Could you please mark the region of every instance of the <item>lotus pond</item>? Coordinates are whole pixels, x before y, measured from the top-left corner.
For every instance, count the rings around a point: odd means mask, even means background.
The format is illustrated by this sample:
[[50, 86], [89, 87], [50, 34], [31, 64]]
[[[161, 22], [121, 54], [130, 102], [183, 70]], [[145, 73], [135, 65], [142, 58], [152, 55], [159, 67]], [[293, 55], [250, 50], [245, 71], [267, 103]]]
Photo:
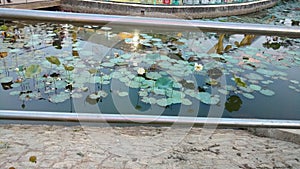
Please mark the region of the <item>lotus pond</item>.
[[85, 25], [78, 26], [67, 24], [14, 22], [3, 24], [0, 28], [2, 36], [0, 40], [0, 71], [1, 95], [0, 110], [52, 111], [59, 112], [101, 113], [196, 116], [203, 117], [210, 116], [240, 118], [291, 119], [300, 120], [300, 39], [295, 39], [273, 36], [265, 36], [211, 33], [204, 33], [200, 31], [163, 32], [155, 31], [144, 31], [140, 29], [129, 31], [122, 31], [112, 25], [101, 26]]

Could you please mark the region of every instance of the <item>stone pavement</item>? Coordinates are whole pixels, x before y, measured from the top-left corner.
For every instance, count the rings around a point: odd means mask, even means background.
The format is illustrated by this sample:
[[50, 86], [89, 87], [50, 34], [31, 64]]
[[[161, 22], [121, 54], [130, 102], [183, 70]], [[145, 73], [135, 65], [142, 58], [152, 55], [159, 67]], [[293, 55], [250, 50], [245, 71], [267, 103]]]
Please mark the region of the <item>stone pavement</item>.
[[[238, 168], [247, 169], [256, 168], [264, 169], [283, 168], [281, 169], [291, 168], [300, 169], [300, 145], [289, 142], [274, 139], [255, 136], [245, 130], [231, 129], [209, 129], [193, 128], [187, 130], [183, 128], [140, 126], [129, 126], [125, 127], [109, 126], [91, 126], [79, 125], [71, 126], [49, 125], [39, 125], [1, 124], [0, 129], [0, 169], [7, 169], [11, 167], [18, 169], [89, 169], [116, 168], [142, 168], [186, 168], [190, 169], [195, 168], [237, 169]], [[29, 161], [30, 156], [35, 156], [37, 159], [35, 163]]]

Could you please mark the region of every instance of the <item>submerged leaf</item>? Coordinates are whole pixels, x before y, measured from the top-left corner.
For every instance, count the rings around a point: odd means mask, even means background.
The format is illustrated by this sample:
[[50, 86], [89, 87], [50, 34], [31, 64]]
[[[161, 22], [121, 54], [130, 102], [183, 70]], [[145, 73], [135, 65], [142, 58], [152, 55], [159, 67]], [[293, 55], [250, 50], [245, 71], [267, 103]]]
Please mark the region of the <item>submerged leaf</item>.
[[50, 62], [52, 64], [54, 64], [58, 66], [61, 64], [59, 59], [55, 56], [49, 56], [51, 57], [46, 57], [46, 60]]
[[25, 76], [26, 78], [30, 78], [42, 72], [40, 71], [42, 70], [40, 66], [41, 65], [37, 65], [33, 64], [35, 65], [30, 65], [25, 71]]
[[65, 70], [68, 71], [73, 71], [74, 69], [74, 67], [72, 66], [70, 66], [63, 64]]
[[241, 106], [243, 103], [239, 96], [235, 95], [231, 95], [233, 96], [230, 96], [227, 100], [225, 104], [225, 109], [230, 112], [237, 111], [241, 108]]

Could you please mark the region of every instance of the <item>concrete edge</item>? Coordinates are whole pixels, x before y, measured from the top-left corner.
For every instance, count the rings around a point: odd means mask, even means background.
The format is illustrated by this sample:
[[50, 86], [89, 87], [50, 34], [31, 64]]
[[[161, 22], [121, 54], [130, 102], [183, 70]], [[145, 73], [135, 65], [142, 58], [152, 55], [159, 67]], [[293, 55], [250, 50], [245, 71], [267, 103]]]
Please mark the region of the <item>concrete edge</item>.
[[248, 128], [248, 131], [253, 134], [257, 136], [263, 137], [267, 137], [279, 140], [295, 143], [300, 145], [300, 130], [298, 129], [278, 129], [260, 128]]
[[36, 9], [47, 8], [51, 7], [60, 6], [61, 3], [60, 0], [53, 0], [49, 1], [38, 1], [34, 2], [20, 3], [14, 3], [2, 5], [0, 7], [3, 8], [8, 8], [25, 9]]
[[64, 11], [86, 13], [95, 13], [100, 14], [119, 15], [139, 16], [152, 17], [175, 18], [193, 19], [206, 18], [211, 18], [224, 16], [239, 15], [251, 13], [275, 6], [278, 2], [278, 0], [262, 0], [258, 1], [241, 3], [237, 4], [211, 5], [184, 6], [174, 6], [152, 5], [126, 4], [122, 3], [108, 2], [89, 0], [61, 0], [61, 9]]

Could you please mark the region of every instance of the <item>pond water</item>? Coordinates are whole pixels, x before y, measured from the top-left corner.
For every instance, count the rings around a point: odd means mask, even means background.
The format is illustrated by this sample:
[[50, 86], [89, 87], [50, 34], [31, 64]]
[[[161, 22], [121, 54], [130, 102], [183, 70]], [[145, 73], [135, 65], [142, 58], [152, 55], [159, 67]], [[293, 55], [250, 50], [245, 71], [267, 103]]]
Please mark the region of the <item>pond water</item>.
[[210, 117], [253, 118], [276, 119], [300, 119], [300, 39], [294, 39], [282, 37], [210, 33], [204, 33], [198, 30], [188, 31], [159, 33], [159, 31], [145, 32], [141, 29], [124, 32], [114, 25], [98, 26], [45, 23], [34, 23], [12, 22], [1, 26], [2, 37], [0, 41], [0, 80], [1, 84], [0, 109], [5, 110], [49, 111], [62, 112], [138, 114], [157, 115], [168, 115]]

